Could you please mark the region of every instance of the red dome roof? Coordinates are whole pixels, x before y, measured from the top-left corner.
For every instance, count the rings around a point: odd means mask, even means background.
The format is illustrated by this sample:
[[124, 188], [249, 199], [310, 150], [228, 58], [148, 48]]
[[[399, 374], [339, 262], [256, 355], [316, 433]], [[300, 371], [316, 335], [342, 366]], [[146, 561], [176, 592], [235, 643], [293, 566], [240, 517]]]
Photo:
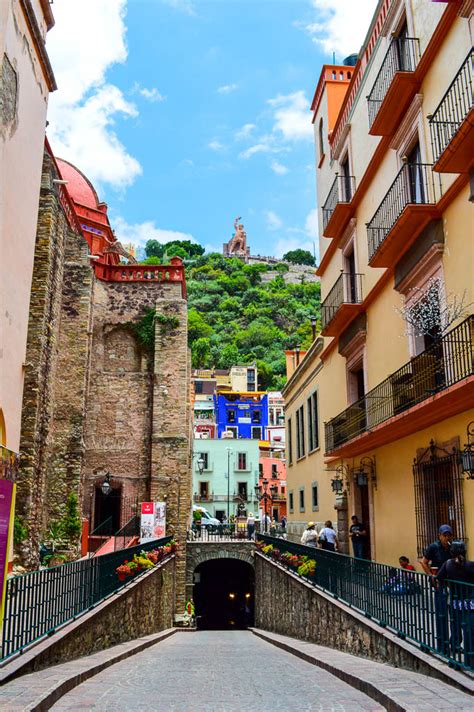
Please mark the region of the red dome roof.
[[90, 208], [97, 209], [100, 201], [94, 188], [90, 181], [72, 164], [62, 159], [56, 158], [63, 179], [68, 181], [66, 188], [72, 199], [77, 203]]

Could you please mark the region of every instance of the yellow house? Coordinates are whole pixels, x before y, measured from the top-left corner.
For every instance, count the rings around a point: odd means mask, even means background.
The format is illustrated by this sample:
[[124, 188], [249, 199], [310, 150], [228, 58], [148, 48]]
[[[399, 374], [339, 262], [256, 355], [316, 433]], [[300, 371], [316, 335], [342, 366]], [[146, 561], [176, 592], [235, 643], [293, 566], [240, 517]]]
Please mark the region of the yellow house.
[[[415, 561], [436, 537], [440, 524], [451, 524], [456, 538], [465, 539], [474, 555], [474, 481], [462, 453], [474, 428], [474, 223], [472, 214], [474, 149], [472, 1], [443, 2], [380, 0], [355, 66], [324, 66], [312, 105], [315, 132], [320, 235], [321, 333], [286, 386], [287, 457], [290, 461], [290, 436], [308, 439], [308, 406], [297, 414], [312, 389], [317, 392], [320, 427], [318, 451], [296, 457], [288, 468], [288, 491], [295, 495], [316, 481], [323, 484], [324, 517], [338, 504], [340, 537], [345, 543], [351, 515], [356, 514], [367, 528], [366, 557], [394, 564], [402, 554]], [[300, 512], [289, 506], [289, 523], [301, 520]]]

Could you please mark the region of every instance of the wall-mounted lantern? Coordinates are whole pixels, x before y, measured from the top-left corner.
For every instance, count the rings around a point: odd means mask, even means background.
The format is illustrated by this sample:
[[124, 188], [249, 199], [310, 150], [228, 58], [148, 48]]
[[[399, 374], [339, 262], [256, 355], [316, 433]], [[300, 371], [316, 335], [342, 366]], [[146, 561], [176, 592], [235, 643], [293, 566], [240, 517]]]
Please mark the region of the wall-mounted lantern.
[[474, 421], [471, 421], [468, 425], [466, 431], [468, 442], [464, 446], [464, 448], [461, 452], [461, 463], [463, 472], [467, 475], [467, 479], [474, 479], [474, 444], [473, 440], [474, 434]]
[[368, 456], [365, 456], [360, 459], [359, 467], [352, 470], [354, 481], [358, 486], [367, 486], [371, 481], [375, 489], [377, 489], [376, 469], [375, 456], [372, 458]]
[[101, 486], [101, 490], [104, 495], [106, 496], [110, 493], [112, 488], [110, 482], [110, 474], [107, 472], [105, 476], [104, 480]]

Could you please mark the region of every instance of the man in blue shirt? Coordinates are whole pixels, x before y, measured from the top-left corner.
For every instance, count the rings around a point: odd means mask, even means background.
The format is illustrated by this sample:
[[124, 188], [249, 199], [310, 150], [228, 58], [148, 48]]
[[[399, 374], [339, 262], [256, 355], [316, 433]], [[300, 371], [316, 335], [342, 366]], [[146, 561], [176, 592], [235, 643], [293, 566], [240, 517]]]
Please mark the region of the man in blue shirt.
[[[452, 558], [450, 547], [453, 537], [453, 532], [449, 525], [445, 524], [440, 526], [438, 540], [428, 546], [421, 561], [421, 565], [426, 574], [430, 576], [435, 576], [444, 563]], [[442, 588], [436, 588], [434, 595], [436, 630], [436, 644], [437, 650], [441, 653], [447, 654], [449, 649], [448, 615], [446, 590]]]

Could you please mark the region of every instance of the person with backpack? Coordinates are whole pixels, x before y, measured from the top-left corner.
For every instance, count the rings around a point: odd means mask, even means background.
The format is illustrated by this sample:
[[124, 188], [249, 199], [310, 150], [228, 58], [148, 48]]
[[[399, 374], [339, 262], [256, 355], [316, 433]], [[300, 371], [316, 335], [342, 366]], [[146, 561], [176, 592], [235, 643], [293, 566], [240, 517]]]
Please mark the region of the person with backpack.
[[454, 657], [460, 650], [462, 641], [464, 649], [464, 660], [467, 668], [474, 668], [474, 592], [467, 584], [474, 584], [474, 561], [466, 560], [466, 547], [463, 541], [453, 541], [450, 546], [450, 551], [452, 558], [443, 563], [436, 576], [436, 581], [447, 586], [450, 593], [448, 608], [451, 632], [451, 652]]

